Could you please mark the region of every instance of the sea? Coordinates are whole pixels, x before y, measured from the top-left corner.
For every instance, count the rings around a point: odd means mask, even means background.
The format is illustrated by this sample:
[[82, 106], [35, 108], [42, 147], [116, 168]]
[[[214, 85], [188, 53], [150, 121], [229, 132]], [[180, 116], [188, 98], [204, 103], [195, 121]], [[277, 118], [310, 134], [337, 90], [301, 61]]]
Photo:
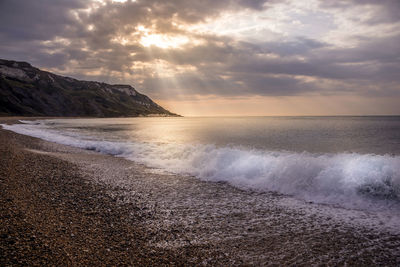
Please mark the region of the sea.
[[69, 119], [21, 120], [19, 124], [1, 126], [6, 129], [22, 134], [40, 138], [49, 141], [120, 157], [143, 164], [159, 172], [187, 175], [209, 182], [223, 182], [243, 190], [262, 192], [276, 192], [302, 201], [339, 206], [348, 209], [375, 210], [388, 210], [400, 215], [400, 116], [340, 116], [338, 117], [149, 117], [127, 118]]

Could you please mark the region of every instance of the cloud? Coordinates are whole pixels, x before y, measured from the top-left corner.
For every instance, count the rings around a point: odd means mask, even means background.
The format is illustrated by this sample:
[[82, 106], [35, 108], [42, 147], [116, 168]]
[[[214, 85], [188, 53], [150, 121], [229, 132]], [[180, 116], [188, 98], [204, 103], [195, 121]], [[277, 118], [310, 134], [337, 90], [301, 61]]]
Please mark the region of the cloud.
[[12, 0], [2, 0], [0, 3], [1, 16], [0, 17], [0, 29], [1, 35], [16, 41], [37, 40], [50, 40], [54, 37], [61, 34], [69, 27], [76, 25], [77, 21], [71, 12], [73, 10], [78, 10], [85, 7], [85, 1], [79, 0], [61, 0], [57, 1], [47, 0], [34, 1]]
[[[328, 94], [349, 94], [377, 96], [400, 96], [400, 78], [398, 74], [400, 69], [400, 35], [398, 31], [383, 35], [377, 34], [381, 23], [393, 25], [400, 19], [394, 11], [399, 11], [398, 1], [323, 1], [310, 14], [320, 17], [340, 16], [338, 10], [349, 10], [353, 12], [360, 6], [368, 5], [372, 13], [365, 21], [352, 22], [363, 30], [352, 34], [353, 45], [341, 46], [329, 38], [319, 28], [319, 35], [313, 38], [299, 26], [293, 34], [293, 20], [309, 15], [307, 10], [295, 9], [291, 2], [235, 0], [210, 0], [196, 1], [174, 0], [169, 1], [153, 0], [140, 0], [128, 2], [68, 0], [57, 1], [47, 0], [28, 1], [14, 0], [2, 0], [0, 4], [0, 57], [28, 61], [38, 66], [66, 75], [87, 79], [119, 83], [129, 83], [159, 99], [166, 99], [177, 96], [187, 99], [199, 95], [211, 95], [225, 97], [256, 96], [278, 96]], [[229, 13], [238, 16], [244, 12], [268, 17], [265, 23], [270, 23], [273, 16], [277, 24], [290, 23], [291, 32], [278, 31], [284, 27], [276, 27], [273, 40], [263, 41], [262, 35], [246, 40], [212, 31], [204, 32], [193, 30], [193, 26], [211, 22], [223, 14]], [[349, 30], [327, 22], [326, 32], [345, 32]], [[291, 7], [291, 12], [302, 16], [284, 16], [278, 21], [279, 15], [287, 7]], [[147, 45], [142, 42], [143, 38], [154, 40]], [[312, 22], [312, 16], [307, 18], [308, 23]], [[236, 25], [226, 25], [232, 28]]]
[[389, 23], [400, 22], [400, 1], [396, 0], [325, 0], [321, 1], [321, 8], [332, 8], [340, 10], [345, 10], [350, 8], [359, 7], [363, 7], [370, 6], [372, 11], [369, 18], [364, 21], [364, 23], [371, 24]]

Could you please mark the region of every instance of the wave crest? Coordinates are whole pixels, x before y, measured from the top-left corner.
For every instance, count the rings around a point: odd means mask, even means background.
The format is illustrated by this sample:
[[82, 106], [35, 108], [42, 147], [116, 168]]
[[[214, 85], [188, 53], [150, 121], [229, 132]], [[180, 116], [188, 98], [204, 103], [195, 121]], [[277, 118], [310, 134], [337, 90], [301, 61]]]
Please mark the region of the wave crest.
[[218, 147], [214, 145], [174, 144], [164, 144], [129, 142], [117, 142], [94, 140], [86, 140], [75, 133], [74, 135], [58, 132], [43, 125], [29, 124], [18, 124], [1, 126], [6, 129], [54, 142], [97, 151], [103, 153], [124, 157], [131, 160], [174, 173], [188, 174], [207, 181], [222, 181], [243, 189], [249, 189], [259, 191], [274, 191], [298, 197], [308, 201], [323, 203], [340, 204], [341, 206], [362, 208], [369, 207], [399, 207], [400, 191], [400, 156], [350, 153], [324, 154], [287, 152], [250, 149], [242, 147]]

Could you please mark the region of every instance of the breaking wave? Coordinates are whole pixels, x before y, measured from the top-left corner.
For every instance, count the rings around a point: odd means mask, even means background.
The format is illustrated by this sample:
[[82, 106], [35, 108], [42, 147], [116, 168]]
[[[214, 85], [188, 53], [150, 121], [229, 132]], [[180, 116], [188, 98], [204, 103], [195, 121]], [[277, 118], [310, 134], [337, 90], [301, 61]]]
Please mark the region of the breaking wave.
[[400, 156], [350, 153], [307, 153], [273, 151], [252, 149], [241, 147], [218, 147], [214, 145], [194, 144], [163, 144], [120, 141], [95, 140], [73, 133], [61, 132], [40, 124], [28, 122], [30, 124], [1, 125], [4, 129], [58, 143], [122, 157], [173, 173], [192, 175], [205, 181], [225, 182], [242, 189], [261, 191], [274, 191], [310, 201], [320, 203], [338, 204], [345, 207], [354, 208], [400, 208]]

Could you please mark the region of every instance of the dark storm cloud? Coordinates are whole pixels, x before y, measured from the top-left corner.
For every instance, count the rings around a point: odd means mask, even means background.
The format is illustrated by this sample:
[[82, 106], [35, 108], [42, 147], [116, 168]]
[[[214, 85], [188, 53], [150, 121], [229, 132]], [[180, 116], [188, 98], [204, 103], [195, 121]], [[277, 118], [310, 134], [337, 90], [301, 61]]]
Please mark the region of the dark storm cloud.
[[[193, 1], [181, 0], [165, 1], [153, 0], [119, 3], [108, 1], [103, 4], [94, 4], [87, 1], [71, 0], [58, 1], [50, 0], [31, 1], [9, 0], [0, 0], [0, 57], [28, 61], [38, 66], [63, 71], [74, 77], [111, 82], [127, 82], [140, 86], [143, 91], [159, 98], [169, 98], [178, 95], [189, 97], [195, 95], [241, 96], [246, 95], [281, 96], [314, 93], [324, 94], [346, 92], [370, 95], [400, 95], [400, 57], [400, 36], [395, 34], [384, 37], [360, 36], [357, 45], [351, 48], [336, 47], [328, 43], [299, 35], [295, 38], [264, 42], [237, 41], [232, 37], [223, 37], [216, 34], [201, 34], [188, 31], [185, 27], [217, 16], [223, 11], [247, 10], [256, 12], [272, 6], [274, 1], [226, 0], [217, 1], [211, 0]], [[139, 24], [157, 33], [184, 35], [199, 40], [199, 43], [188, 43], [178, 48], [143, 47], [138, 40], [123, 45], [114, 39], [137, 34]], [[398, 1], [324, 1], [321, 6], [327, 9], [341, 9], [367, 4], [377, 6], [376, 22], [370, 20], [366, 23], [391, 22], [399, 19], [394, 10], [400, 11]], [[196, 68], [170, 77], [130, 68], [133, 64], [142, 63], [155, 66], [157, 59], [174, 66], [184, 68], [189, 67]], [[140, 75], [141, 81], [123, 77], [127, 75]], [[87, 13], [89, 7], [94, 9]]]
[[[69, 29], [79, 27], [79, 23], [71, 11], [84, 8], [86, 4], [84, 0], [59, 0], [55, 1], [51, 0], [30, 1], [18, 0], [0, 0], [0, 56], [4, 58], [29, 61], [43, 67], [59, 67], [66, 63], [70, 56], [62, 51], [53, 51], [49, 53], [50, 46], [41, 42], [51, 40], [58, 36], [66, 36]], [[62, 50], [66, 48], [59, 45], [57, 50]]]
[[76, 9], [83, 8], [85, 1], [81, 0], [58, 0], [56, 1], [50, 0], [30, 1], [18, 0], [0, 0], [0, 32], [3, 37], [7, 37], [16, 41], [37, 40], [47, 40], [51, 39], [55, 36], [62, 34], [67, 27], [76, 25], [76, 18], [74, 18], [70, 11]]

